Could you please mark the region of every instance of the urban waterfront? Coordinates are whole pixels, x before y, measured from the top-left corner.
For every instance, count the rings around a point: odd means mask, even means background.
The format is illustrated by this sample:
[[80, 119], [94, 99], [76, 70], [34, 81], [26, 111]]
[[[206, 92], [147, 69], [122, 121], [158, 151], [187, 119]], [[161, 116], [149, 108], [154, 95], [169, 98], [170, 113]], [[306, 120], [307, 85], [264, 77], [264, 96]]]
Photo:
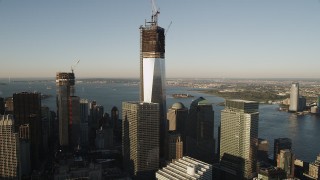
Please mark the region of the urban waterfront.
[[[259, 125], [259, 137], [269, 140], [269, 156], [273, 156], [273, 139], [283, 137], [291, 138], [293, 142], [293, 151], [296, 155], [296, 158], [305, 161], [310, 162], [314, 161], [315, 157], [320, 153], [320, 145], [318, 145], [318, 137], [320, 137], [320, 116], [312, 115], [298, 115], [281, 111], [278, 111], [278, 105], [260, 104], [259, 109], [260, 114]], [[96, 81], [88, 81], [84, 82], [78, 81], [76, 84], [76, 95], [89, 100], [95, 100], [105, 108], [105, 112], [109, 113], [114, 105], [120, 109], [122, 101], [137, 101], [139, 98], [139, 87], [136, 81], [128, 80], [128, 83], [121, 79], [121, 82], [111, 81], [107, 83], [103, 83]], [[0, 83], [4, 83], [0, 87], [0, 97], [9, 97], [14, 93], [26, 91], [27, 92], [32, 92], [36, 91], [49, 96], [42, 100], [42, 105], [47, 106], [53, 111], [56, 111], [56, 91], [55, 82], [50, 80], [45, 80], [41, 81], [35, 80], [26, 80], [16, 81], [12, 80], [10, 84], [7, 80], [1, 78]], [[223, 98], [212, 95], [205, 94], [193, 89], [186, 87], [167, 86], [167, 108], [176, 102], [182, 102], [185, 106], [189, 108], [190, 103], [195, 99], [202, 96], [210, 102], [213, 103], [213, 107], [215, 114], [214, 137], [217, 138], [218, 127], [220, 122], [220, 111], [224, 108], [218, 104], [224, 102]], [[192, 95], [195, 97], [176, 99], [170, 95], [175, 93], [183, 93]]]

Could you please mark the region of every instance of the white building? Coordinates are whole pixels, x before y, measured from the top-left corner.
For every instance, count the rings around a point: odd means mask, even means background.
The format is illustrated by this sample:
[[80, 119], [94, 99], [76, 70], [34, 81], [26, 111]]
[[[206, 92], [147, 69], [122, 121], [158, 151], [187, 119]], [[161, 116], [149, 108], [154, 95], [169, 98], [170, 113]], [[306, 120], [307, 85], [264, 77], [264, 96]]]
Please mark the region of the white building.
[[161, 180], [171, 180], [186, 179], [195, 180], [199, 179], [208, 180], [212, 180], [212, 165], [206, 163], [190, 157], [186, 156], [183, 157], [169, 164], [165, 167], [161, 169], [156, 172], [156, 179]]

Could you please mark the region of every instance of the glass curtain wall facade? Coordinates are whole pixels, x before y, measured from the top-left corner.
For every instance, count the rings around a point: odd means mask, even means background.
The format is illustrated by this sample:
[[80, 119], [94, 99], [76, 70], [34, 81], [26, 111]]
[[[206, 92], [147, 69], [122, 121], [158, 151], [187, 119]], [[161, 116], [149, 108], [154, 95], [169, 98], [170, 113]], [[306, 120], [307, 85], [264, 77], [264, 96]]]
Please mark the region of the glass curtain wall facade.
[[[258, 119], [259, 121], [258, 103], [253, 101], [235, 100], [226, 100], [225, 109], [221, 111], [221, 129], [220, 152], [221, 166], [234, 170], [237, 174], [245, 179], [252, 179], [255, 175], [256, 169], [256, 165], [258, 137]], [[227, 159], [227, 163], [224, 159]]]
[[70, 96], [74, 96], [75, 91], [74, 89], [75, 81], [75, 77], [73, 72], [71, 73], [60, 72], [56, 74], [57, 97], [57, 111], [59, 122], [59, 142], [61, 146], [68, 146], [69, 144], [69, 131], [70, 111], [69, 113], [70, 107], [69, 109]]

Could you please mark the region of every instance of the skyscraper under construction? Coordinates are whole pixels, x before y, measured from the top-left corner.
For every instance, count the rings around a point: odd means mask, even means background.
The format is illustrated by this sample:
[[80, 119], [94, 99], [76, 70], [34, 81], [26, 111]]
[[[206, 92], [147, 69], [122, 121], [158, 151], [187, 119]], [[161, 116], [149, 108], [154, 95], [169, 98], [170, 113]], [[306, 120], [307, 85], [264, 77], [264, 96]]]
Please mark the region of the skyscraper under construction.
[[59, 142], [61, 146], [68, 146], [69, 144], [69, 132], [70, 114], [69, 112], [70, 96], [73, 96], [74, 94], [75, 77], [73, 72], [69, 73], [63, 72], [58, 72], [56, 75], [57, 96], [57, 111], [59, 122]]
[[[165, 141], [166, 129], [166, 115], [165, 111], [166, 109], [165, 74], [165, 32], [164, 28], [158, 26], [158, 16], [159, 12], [154, 7], [153, 10], [150, 22], [146, 22], [145, 25], [140, 27], [140, 102], [159, 103], [160, 113], [160, 147], [164, 147]], [[164, 149], [160, 149], [160, 156], [164, 156]]]

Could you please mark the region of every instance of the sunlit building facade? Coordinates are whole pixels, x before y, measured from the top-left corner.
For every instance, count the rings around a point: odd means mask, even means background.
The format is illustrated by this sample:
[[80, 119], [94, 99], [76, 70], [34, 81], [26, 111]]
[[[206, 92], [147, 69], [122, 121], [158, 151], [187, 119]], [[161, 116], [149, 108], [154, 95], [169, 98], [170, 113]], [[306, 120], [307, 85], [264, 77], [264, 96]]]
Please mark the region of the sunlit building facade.
[[19, 149], [19, 140], [18, 133], [15, 133], [14, 126], [14, 120], [12, 115], [0, 115], [0, 179], [19, 179], [20, 174], [19, 173], [20, 169], [19, 168], [19, 163], [20, 158]]
[[259, 106], [258, 102], [241, 100], [226, 100], [225, 104], [225, 108], [221, 112], [221, 129], [220, 152], [220, 163], [222, 167], [230, 169], [230, 172], [234, 172], [236, 176], [244, 177], [242, 178], [246, 179], [252, 179], [256, 174], [257, 151], [258, 137], [258, 123], [259, 117], [258, 106]]
[[298, 111], [299, 105], [299, 83], [295, 82], [296, 83], [292, 83], [290, 91], [290, 102], [289, 111], [293, 111], [294, 112]]
[[165, 151], [164, 147], [165, 141], [167, 123], [166, 118], [166, 92], [165, 87], [166, 83], [165, 72], [165, 31], [163, 27], [158, 26], [157, 19], [157, 14], [153, 14], [151, 22], [147, 23], [143, 26], [140, 27], [140, 102], [159, 103], [160, 117], [160, 130], [159, 134], [160, 138], [160, 156], [163, 156]]

